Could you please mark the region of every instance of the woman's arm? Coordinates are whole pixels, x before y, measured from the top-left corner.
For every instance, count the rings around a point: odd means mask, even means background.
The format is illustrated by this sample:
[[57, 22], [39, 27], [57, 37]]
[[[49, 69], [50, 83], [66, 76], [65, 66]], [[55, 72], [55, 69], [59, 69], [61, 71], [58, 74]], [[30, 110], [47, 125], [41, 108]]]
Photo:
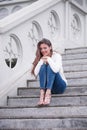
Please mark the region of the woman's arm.
[[55, 71], [55, 73], [59, 72], [60, 69], [62, 65], [62, 59], [61, 55], [57, 54], [52, 58], [50, 57], [47, 58], [47, 61], [54, 73]]
[[41, 58], [40, 60], [36, 66], [34, 72], [35, 76], [37, 76], [41, 67], [42, 63], [43, 65], [43, 60]]

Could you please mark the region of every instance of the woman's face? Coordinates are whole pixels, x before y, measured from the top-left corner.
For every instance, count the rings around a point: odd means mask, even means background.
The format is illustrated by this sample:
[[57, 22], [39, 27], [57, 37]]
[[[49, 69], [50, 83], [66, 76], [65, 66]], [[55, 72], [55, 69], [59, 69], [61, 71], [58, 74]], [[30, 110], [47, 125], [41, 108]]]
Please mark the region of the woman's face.
[[44, 43], [40, 45], [40, 51], [43, 56], [50, 56], [51, 52], [51, 47], [50, 47], [46, 44]]

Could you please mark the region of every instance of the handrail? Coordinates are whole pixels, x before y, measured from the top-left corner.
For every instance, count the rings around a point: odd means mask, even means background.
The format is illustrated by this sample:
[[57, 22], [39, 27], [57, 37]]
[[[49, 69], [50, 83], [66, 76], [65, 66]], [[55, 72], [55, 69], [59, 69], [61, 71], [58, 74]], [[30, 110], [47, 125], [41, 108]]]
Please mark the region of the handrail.
[[48, 8], [54, 4], [58, 3], [58, 2], [62, 0], [54, 0], [56, 1], [50, 0], [45, 1], [43, 0], [39, 0], [30, 5], [12, 14], [0, 20], [0, 33], [3, 33], [11, 29], [12, 28], [13, 28], [18, 25], [29, 19], [33, 17], [39, 13], [40, 13]]
[[[22, 4], [24, 1], [24, 0], [16, 0], [8, 1], [10, 0], [6, 1], [8, 0], [4, 0], [0, 1], [0, 6], [3, 5], [7, 4], [6, 5], [10, 4], [19, 3], [21, 2]], [[31, 0], [25, 0], [26, 1], [24, 2], [29, 2]]]

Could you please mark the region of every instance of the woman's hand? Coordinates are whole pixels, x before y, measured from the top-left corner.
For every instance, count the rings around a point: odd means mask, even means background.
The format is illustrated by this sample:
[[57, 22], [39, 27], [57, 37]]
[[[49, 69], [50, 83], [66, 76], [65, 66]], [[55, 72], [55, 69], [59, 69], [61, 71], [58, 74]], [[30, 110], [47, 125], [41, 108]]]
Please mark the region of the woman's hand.
[[49, 62], [47, 62], [48, 57], [49, 56], [43, 56], [42, 59], [45, 64]]

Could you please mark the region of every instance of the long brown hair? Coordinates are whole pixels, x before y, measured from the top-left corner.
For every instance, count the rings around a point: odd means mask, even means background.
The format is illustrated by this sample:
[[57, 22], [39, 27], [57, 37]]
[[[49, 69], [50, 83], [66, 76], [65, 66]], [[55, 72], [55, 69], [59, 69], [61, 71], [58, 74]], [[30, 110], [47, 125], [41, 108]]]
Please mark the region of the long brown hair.
[[[37, 45], [36, 56], [33, 63], [33, 67], [31, 73], [34, 74], [34, 70], [37, 64], [43, 55], [41, 54], [40, 45], [44, 43], [45, 44], [52, 48], [52, 44], [51, 44], [50, 40], [49, 40], [45, 38], [44, 38], [40, 41], [39, 41]], [[53, 49], [51, 49], [51, 56], [53, 52]]]

